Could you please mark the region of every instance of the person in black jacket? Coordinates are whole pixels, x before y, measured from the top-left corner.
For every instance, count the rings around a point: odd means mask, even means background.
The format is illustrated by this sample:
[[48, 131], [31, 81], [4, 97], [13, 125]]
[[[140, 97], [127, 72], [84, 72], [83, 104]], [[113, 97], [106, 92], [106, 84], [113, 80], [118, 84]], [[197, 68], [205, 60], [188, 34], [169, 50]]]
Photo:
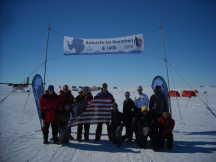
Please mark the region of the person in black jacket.
[[139, 147], [145, 148], [147, 143], [147, 139], [149, 135], [151, 142], [153, 145], [153, 149], [155, 146], [154, 147], [155, 143], [155, 135], [154, 133], [156, 132], [152, 132], [152, 129], [154, 122], [153, 118], [152, 113], [153, 112], [149, 111], [148, 107], [142, 107], [140, 110], [139, 115], [137, 117], [137, 137], [136, 141]]
[[72, 109], [72, 105], [74, 101], [74, 97], [68, 87], [68, 85], [64, 85], [63, 88], [63, 90], [60, 90], [60, 94], [58, 96], [59, 100], [59, 104], [57, 112], [57, 118], [59, 130], [59, 137], [60, 141], [59, 141], [61, 144], [66, 143], [68, 143], [70, 138], [72, 141], [73, 137], [71, 135], [71, 127], [68, 127], [68, 122], [71, 115]]
[[152, 112], [154, 112], [155, 116], [155, 118], [157, 118], [161, 116], [163, 112], [169, 112], [169, 108], [168, 103], [166, 96], [162, 93], [162, 90], [160, 86], [156, 86], [154, 92], [155, 94], [152, 95], [150, 99], [149, 107]]
[[114, 101], [113, 106], [112, 115], [110, 127], [111, 135], [111, 139], [114, 144], [119, 144], [122, 142], [121, 139], [122, 141], [121, 137], [123, 125], [122, 124], [122, 114], [120, 111], [119, 113], [118, 106]]
[[[84, 87], [84, 88], [76, 98], [75, 101], [76, 104], [85, 105], [85, 107], [87, 107], [89, 100], [90, 102], [93, 98], [93, 97], [90, 91], [87, 87]], [[90, 124], [88, 123], [84, 123], [86, 124], [78, 124], [77, 131], [77, 139], [80, 143], [82, 139], [82, 135], [83, 125], [84, 127], [84, 137], [85, 141], [89, 141], [89, 134]]]
[[130, 97], [130, 92], [126, 91], [128, 92], [125, 92], [125, 99], [123, 105], [123, 121], [126, 127], [126, 133], [124, 139], [125, 137], [125, 141], [130, 142], [132, 141], [133, 134], [132, 125], [132, 119], [134, 115], [135, 104], [133, 100]]

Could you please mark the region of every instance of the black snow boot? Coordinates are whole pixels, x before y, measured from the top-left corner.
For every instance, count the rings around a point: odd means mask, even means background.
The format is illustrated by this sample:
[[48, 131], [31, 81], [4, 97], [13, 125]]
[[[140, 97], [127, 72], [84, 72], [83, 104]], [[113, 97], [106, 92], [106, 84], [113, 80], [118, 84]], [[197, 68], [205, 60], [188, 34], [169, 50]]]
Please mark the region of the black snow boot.
[[58, 137], [53, 137], [53, 143], [55, 144], [59, 144], [59, 140]]
[[43, 144], [49, 144], [48, 139], [48, 135], [44, 135], [43, 140]]
[[48, 140], [44, 140], [43, 143], [44, 144], [49, 144]]
[[167, 144], [167, 149], [172, 150], [174, 141], [172, 137], [170, 138], [168, 138], [167, 141], [166, 146]]

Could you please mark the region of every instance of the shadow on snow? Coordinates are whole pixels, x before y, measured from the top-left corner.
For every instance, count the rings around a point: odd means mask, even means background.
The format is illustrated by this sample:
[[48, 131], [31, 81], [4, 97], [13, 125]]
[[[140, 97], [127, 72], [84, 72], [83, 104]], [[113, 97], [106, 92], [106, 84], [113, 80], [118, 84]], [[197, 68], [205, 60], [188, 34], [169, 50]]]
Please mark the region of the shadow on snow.
[[66, 147], [70, 147], [76, 149], [87, 151], [91, 151], [104, 152], [119, 153], [123, 152], [128, 153], [140, 153], [140, 151], [134, 151], [135, 146], [127, 144], [122, 144], [122, 146], [120, 147], [118, 147], [110, 142], [111, 141], [106, 140], [102, 140], [98, 142], [95, 142], [93, 139], [91, 142], [91, 140], [87, 142], [89, 143], [84, 142], [86, 143], [79, 142], [81, 143], [70, 143], [63, 145]]
[[205, 132], [188, 132], [188, 135], [216, 135], [216, 131], [207, 131]]
[[212, 153], [216, 151], [216, 142], [212, 142], [198, 141], [175, 141], [175, 148], [174, 146], [173, 150], [167, 152], [174, 153]]
[[186, 135], [211, 135], [215, 136], [216, 135], [216, 131], [211, 131], [197, 132], [192, 132], [178, 131], [174, 130], [174, 133], [182, 133]]

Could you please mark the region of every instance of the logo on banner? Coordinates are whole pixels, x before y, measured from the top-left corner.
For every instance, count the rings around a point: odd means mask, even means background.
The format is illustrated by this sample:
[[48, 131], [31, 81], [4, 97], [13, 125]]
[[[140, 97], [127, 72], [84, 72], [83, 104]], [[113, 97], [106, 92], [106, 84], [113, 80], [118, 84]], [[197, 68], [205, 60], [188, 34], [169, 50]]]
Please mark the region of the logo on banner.
[[74, 38], [72, 41], [72, 42], [67, 41], [68, 48], [72, 51], [73, 51], [77, 53], [81, 53], [84, 49], [85, 45], [84, 47], [84, 40], [79, 38]]

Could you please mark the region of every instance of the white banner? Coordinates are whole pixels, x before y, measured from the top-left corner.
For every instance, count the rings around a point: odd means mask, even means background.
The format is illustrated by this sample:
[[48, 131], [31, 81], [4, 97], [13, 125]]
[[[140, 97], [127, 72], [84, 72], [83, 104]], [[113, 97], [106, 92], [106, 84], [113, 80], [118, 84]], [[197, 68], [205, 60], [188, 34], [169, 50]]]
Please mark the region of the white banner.
[[89, 39], [77, 38], [65, 36], [64, 39], [64, 54], [67, 55], [71, 55], [92, 54], [102, 54], [121, 53], [125, 53], [140, 52], [144, 50], [144, 39], [142, 34], [136, 34], [138, 35], [133, 35], [131, 36], [114, 38], [104, 39]]

